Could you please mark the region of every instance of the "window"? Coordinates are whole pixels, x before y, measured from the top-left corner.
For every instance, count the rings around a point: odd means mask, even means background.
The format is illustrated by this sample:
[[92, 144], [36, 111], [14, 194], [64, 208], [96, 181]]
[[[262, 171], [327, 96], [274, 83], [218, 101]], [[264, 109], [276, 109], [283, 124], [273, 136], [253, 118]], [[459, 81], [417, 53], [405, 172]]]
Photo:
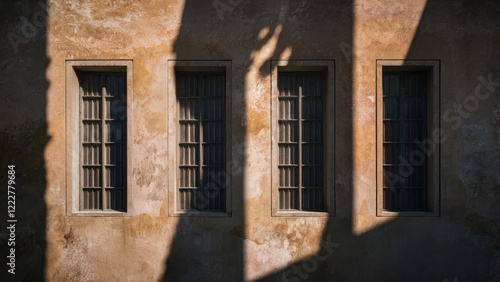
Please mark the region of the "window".
[[227, 215], [229, 210], [230, 171], [227, 165], [230, 152], [230, 136], [228, 132], [228, 114], [230, 110], [228, 105], [227, 72], [226, 68], [230, 66], [225, 61], [220, 65], [202, 65], [210, 62], [202, 62], [198, 67], [186, 66], [181, 62], [172, 62], [173, 67], [172, 72], [175, 77], [173, 90], [175, 95], [175, 111], [176, 149], [176, 178], [174, 184], [175, 190], [173, 194], [175, 200], [171, 214], [194, 214]]
[[439, 158], [439, 92], [438, 61], [407, 61], [389, 60], [387, 61], [378, 61], [378, 88], [377, 92], [378, 104], [377, 118], [378, 122], [377, 159], [379, 173], [378, 178], [378, 215], [438, 215]]
[[[218, 72], [176, 72], [176, 79], [177, 96], [179, 103], [179, 167], [179, 210], [201, 210], [224, 211], [225, 207], [224, 186], [212, 180], [225, 169], [224, 153], [224, 121], [225, 117], [224, 108], [224, 73]], [[196, 200], [202, 197], [200, 193], [208, 195], [206, 203]]]
[[130, 73], [127, 69], [132, 65], [127, 61], [112, 61], [107, 63], [92, 61], [67, 61], [67, 93], [69, 104], [67, 111], [69, 143], [70, 150], [69, 157], [72, 166], [70, 170], [72, 191], [69, 200], [70, 212], [76, 215], [95, 214], [95, 212], [112, 213], [122, 213], [127, 212], [127, 185], [128, 181], [127, 162], [128, 155], [127, 151], [129, 122], [127, 118], [129, 114], [129, 85]]
[[273, 191], [273, 215], [312, 216], [333, 214], [333, 197], [331, 181], [333, 177], [332, 169], [333, 165], [333, 146], [325, 146], [333, 140], [333, 96], [330, 92], [333, 88], [333, 62], [319, 62], [313, 61], [305, 62], [287, 61], [274, 62], [275, 71], [273, 75], [273, 115], [275, 130], [273, 131], [274, 147], [273, 183], [275, 187]]

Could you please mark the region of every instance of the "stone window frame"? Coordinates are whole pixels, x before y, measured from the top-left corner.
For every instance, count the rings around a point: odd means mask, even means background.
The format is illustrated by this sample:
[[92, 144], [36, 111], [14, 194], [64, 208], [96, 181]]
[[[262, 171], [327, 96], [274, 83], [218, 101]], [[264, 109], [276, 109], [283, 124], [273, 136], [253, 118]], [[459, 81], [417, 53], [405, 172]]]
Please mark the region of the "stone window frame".
[[[65, 93], [66, 105], [65, 109], [66, 131], [66, 183], [67, 189], [66, 204], [66, 213], [68, 216], [83, 217], [116, 217], [131, 216], [132, 199], [133, 189], [132, 169], [131, 165], [133, 156], [132, 152], [133, 120], [133, 61], [129, 59], [127, 60], [72, 60], [65, 60]], [[127, 81], [126, 85], [127, 91], [126, 105], [127, 113], [127, 143], [126, 148], [127, 152], [126, 183], [126, 211], [104, 210], [81, 210], [80, 207], [80, 143], [80, 117], [79, 112], [80, 106], [79, 81], [76, 72], [79, 70], [101, 72], [109, 71], [114, 72], [118, 71], [125, 72]]]
[[[271, 215], [274, 217], [335, 217], [335, 187], [334, 183], [335, 179], [335, 103], [335, 60], [272, 60], [271, 63], [271, 165]], [[278, 85], [278, 73], [281, 71], [323, 71], [326, 75], [326, 86], [324, 124], [324, 179], [325, 211], [299, 211], [279, 210], [279, 177], [278, 162], [279, 154], [278, 143], [279, 139], [278, 122], [278, 98], [279, 94]]]
[[[179, 60], [171, 59], [166, 62], [167, 76], [167, 126], [168, 134], [167, 143], [169, 155], [168, 164], [168, 217], [188, 216], [203, 217], [232, 217], [232, 187], [231, 182], [232, 168], [231, 164], [232, 156], [232, 66], [232, 60]], [[211, 211], [185, 211], [179, 210], [178, 193], [178, 142], [179, 138], [178, 125], [178, 104], [176, 96], [176, 80], [175, 75], [176, 71], [191, 71], [195, 72], [212, 71], [221, 71], [225, 73], [225, 118], [225, 133], [226, 137], [225, 144], [225, 154], [226, 158], [225, 169], [228, 182], [229, 183], [225, 190], [226, 194], [225, 211], [221, 212]]]
[[[378, 217], [436, 217], [440, 216], [440, 148], [441, 138], [440, 109], [440, 60], [436, 59], [378, 59], [376, 62], [376, 169], [377, 173], [376, 188], [377, 192], [376, 201], [377, 207], [376, 212]], [[433, 150], [427, 158], [427, 204], [426, 210], [422, 211], [389, 211], [383, 209], [383, 129], [383, 75], [384, 71], [425, 71], [427, 74], [427, 98], [427, 119], [427, 138], [431, 140], [435, 140]]]

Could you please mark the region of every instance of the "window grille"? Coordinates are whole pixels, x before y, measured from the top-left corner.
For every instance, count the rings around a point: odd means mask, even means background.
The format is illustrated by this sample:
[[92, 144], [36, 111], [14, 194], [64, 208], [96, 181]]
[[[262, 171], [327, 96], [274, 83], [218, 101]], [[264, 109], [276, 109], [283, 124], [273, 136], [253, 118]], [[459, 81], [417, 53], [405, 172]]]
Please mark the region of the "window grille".
[[178, 195], [179, 207], [181, 211], [197, 210], [202, 211], [224, 211], [226, 203], [225, 194], [226, 185], [225, 162], [225, 72], [185, 72], [177, 71], [176, 76], [176, 90], [179, 109], [178, 114], [179, 125], [178, 154], [178, 183], [179, 191]]
[[82, 210], [107, 210], [126, 211], [126, 163], [127, 155], [126, 146], [127, 142], [126, 137], [127, 120], [126, 103], [126, 73], [100, 72], [93, 72], [77, 71], [80, 88], [80, 165], [81, 172], [80, 183], [81, 188], [80, 205]]
[[383, 177], [383, 200], [384, 210], [395, 211], [422, 211], [426, 209], [427, 157], [419, 148], [417, 142], [427, 139], [427, 114], [426, 71], [385, 71], [383, 75]]
[[279, 210], [320, 211], [324, 211], [325, 204], [324, 191], [324, 162], [323, 157], [324, 147], [323, 124], [324, 114], [325, 76], [324, 72], [278, 72], [278, 94], [279, 111], [278, 116], [279, 140], [278, 144], [279, 156], [278, 166], [279, 170]]

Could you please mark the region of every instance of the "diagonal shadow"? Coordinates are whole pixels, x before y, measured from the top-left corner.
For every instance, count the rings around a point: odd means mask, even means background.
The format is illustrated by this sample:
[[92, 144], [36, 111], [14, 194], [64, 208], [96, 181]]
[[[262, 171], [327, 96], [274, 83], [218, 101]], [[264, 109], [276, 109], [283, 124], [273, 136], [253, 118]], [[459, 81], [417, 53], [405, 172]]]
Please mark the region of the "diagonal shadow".
[[[0, 32], [3, 44], [0, 45], [0, 184], [0, 201], [2, 209], [0, 217], [3, 227], [0, 233], [0, 252], [3, 256], [0, 274], [0, 281], [44, 281], [46, 241], [45, 235], [46, 225], [46, 205], [44, 199], [47, 185], [44, 152], [50, 137], [47, 132], [46, 110], [49, 82], [45, 75], [49, 62], [46, 50], [46, 29], [48, 13], [45, 0], [31, 1], [1, 1], [0, 6], [0, 17], [2, 21]], [[15, 241], [8, 241], [12, 236], [6, 227], [12, 224], [7, 222], [8, 218], [8, 165], [15, 165], [15, 178], [14, 189], [9, 190], [15, 192]], [[8, 272], [11, 254], [11, 248], [15, 248], [15, 275]]]

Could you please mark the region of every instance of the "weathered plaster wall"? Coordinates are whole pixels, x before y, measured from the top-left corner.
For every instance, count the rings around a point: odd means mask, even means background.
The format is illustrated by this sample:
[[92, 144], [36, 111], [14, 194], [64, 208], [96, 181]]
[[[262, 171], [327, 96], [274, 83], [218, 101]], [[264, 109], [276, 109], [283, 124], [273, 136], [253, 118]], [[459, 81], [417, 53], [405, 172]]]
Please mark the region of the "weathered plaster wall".
[[[11, 46], [2, 46], [2, 59], [9, 62], [1, 70], [1, 165], [18, 161], [25, 196], [17, 205], [37, 205], [37, 215], [25, 215], [42, 227], [32, 227], [37, 247], [31, 247], [48, 281], [230, 281], [248, 280], [279, 281], [371, 280], [380, 281], [442, 281], [446, 279], [493, 281], [500, 279], [500, 163], [499, 159], [500, 129], [500, 51], [499, 4], [493, 1], [368, 1], [200, 1], [190, 0], [146, 1], [54, 1], [49, 2], [45, 36], [21, 43], [15, 57], [9, 53]], [[133, 182], [129, 184], [130, 198], [129, 217], [68, 217], [66, 212], [65, 145], [65, 59], [85, 60], [133, 59], [133, 119], [132, 160]], [[376, 59], [441, 59], [441, 125], [447, 137], [441, 148], [441, 217], [396, 218], [376, 217], [376, 134], [375, 129]], [[167, 84], [166, 61], [170, 60], [232, 60], [232, 104], [233, 160], [242, 168], [233, 172], [233, 212], [231, 218], [198, 218], [168, 217], [167, 194], [168, 166], [175, 162], [165, 145], [173, 126], [167, 123]], [[271, 166], [270, 59], [335, 59], [335, 182], [336, 217], [281, 218], [271, 217]], [[19, 28], [20, 16], [31, 17], [39, 9], [36, 2], [21, 1], [18, 5], [2, 5], [2, 14], [7, 17], [1, 30], [3, 35]], [[479, 76], [494, 83], [487, 89], [492, 93], [457, 122], [454, 104], [462, 105], [481, 82]], [[325, 261], [317, 258], [332, 250]], [[25, 273], [40, 274], [28, 268]], [[216, 9], [214, 3], [226, 4]]]

